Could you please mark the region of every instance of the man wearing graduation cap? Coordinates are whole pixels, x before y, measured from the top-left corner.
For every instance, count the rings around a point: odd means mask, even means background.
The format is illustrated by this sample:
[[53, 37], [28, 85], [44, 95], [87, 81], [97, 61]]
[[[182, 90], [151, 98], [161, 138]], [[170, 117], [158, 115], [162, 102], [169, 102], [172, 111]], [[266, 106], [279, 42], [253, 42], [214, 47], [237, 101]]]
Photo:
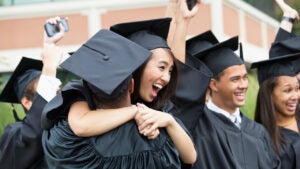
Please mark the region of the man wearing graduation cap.
[[[43, 114], [45, 121], [45, 125], [53, 125], [46, 122], [53, 120], [57, 121], [52, 128], [43, 132], [43, 147], [45, 152], [48, 165], [51, 168], [55, 167], [62, 168], [128, 168], [135, 169], [147, 168], [151, 169], [158, 168], [180, 168], [179, 154], [167, 132], [163, 129], [158, 137], [154, 140], [150, 140], [140, 134], [136, 125], [135, 121], [131, 120], [124, 124], [102, 135], [91, 137], [78, 137], [72, 131], [65, 117], [62, 117], [60, 112], [60, 117], [55, 117], [57, 110], [68, 112], [73, 100], [83, 100], [88, 101], [91, 110], [102, 108], [106, 109], [126, 107], [131, 106], [130, 96], [133, 91], [133, 86], [131, 74], [151, 56], [151, 52], [119, 35], [107, 30], [101, 30], [90, 39], [77, 51], [60, 66], [84, 79], [73, 83], [79, 83], [80, 88], [76, 89], [74, 84], [72, 88], [64, 88], [61, 93], [52, 100], [45, 108]], [[165, 120], [166, 114], [162, 114], [161, 118]], [[138, 114], [143, 112], [137, 112]]]
[[[204, 62], [213, 73], [213, 77], [210, 81], [209, 85], [212, 95], [208, 103], [204, 108], [188, 118], [192, 122], [196, 120], [196, 124], [192, 129], [193, 136], [198, 155], [196, 163], [191, 167], [196, 169], [201, 168], [227, 169], [238, 168], [276, 168], [276, 166], [272, 167], [273, 157], [277, 160], [276, 156], [270, 145], [266, 131], [262, 127], [241, 114], [238, 108], [244, 104], [245, 95], [248, 85], [246, 68], [243, 62], [234, 52], [238, 46], [238, 38], [235, 37], [219, 44], [217, 40], [211, 32], [206, 32], [191, 39], [186, 42], [186, 51], [188, 55], [184, 58], [180, 60], [189, 64], [190, 56], [199, 59]], [[172, 43], [177, 52], [178, 58], [184, 56], [184, 52], [179, 52], [180, 46], [184, 46], [182, 41], [184, 38], [184, 33], [187, 29], [188, 22], [186, 17], [182, 17], [176, 21], [177, 33], [175, 28], [175, 34]], [[178, 88], [178, 94], [174, 96], [184, 96], [190, 93], [194, 95], [201, 92], [195, 92], [201, 90], [201, 83], [194, 87], [194, 93], [190, 92], [187, 87], [191, 83], [195, 83], [196, 76], [184, 81], [181, 88]], [[236, 114], [238, 120], [232, 121], [228, 119]], [[180, 1], [178, 5], [183, 9], [185, 1]], [[184, 11], [180, 11], [184, 16], [189, 15]], [[189, 97], [186, 97], [184, 103], [191, 100]], [[181, 113], [183, 115], [189, 111], [188, 106], [186, 111]], [[176, 18], [181, 16], [177, 13]], [[202, 97], [202, 103], [205, 101]], [[185, 86], [187, 90], [183, 90]], [[202, 82], [205, 86], [205, 81]], [[261, 139], [256, 140], [257, 137]], [[181, 82], [179, 81], [179, 87]], [[236, 124], [233, 122], [239, 122]], [[181, 91], [184, 93], [179, 93]]]
[[221, 43], [216, 44], [203, 52], [201, 52], [195, 56], [204, 62], [212, 72], [213, 76], [210, 81], [209, 86], [211, 93], [211, 97], [204, 108], [204, 110], [200, 117], [198, 125], [194, 133], [194, 142], [198, 151], [198, 158], [193, 168], [223, 168], [221, 169], [244, 168], [258, 169], [267, 168], [280, 168], [280, 162], [273, 149], [267, 132], [261, 125], [249, 119], [240, 112], [239, 107], [243, 106], [245, 102], [246, 93], [248, 86], [247, 69], [242, 59], [234, 53], [238, 46], [238, 37], [234, 37]]
[[[45, 167], [41, 142], [42, 129], [41, 128], [41, 113], [45, 104], [55, 96], [59, 86], [62, 83], [56, 77], [56, 70], [62, 56], [61, 50], [56, 46], [53, 43], [61, 39], [64, 33], [60, 32], [52, 38], [44, 37], [44, 47], [42, 51], [42, 61], [32, 59], [23, 57], [16, 68], [2, 92], [0, 96], [0, 101], [12, 103], [21, 103], [25, 110], [26, 116], [24, 120], [19, 120], [16, 113], [13, 109], [17, 122], [8, 125], [5, 129], [0, 141], [0, 168], [20, 169], [23, 168], [41, 168]], [[54, 19], [50, 19], [46, 22], [53, 22]]]

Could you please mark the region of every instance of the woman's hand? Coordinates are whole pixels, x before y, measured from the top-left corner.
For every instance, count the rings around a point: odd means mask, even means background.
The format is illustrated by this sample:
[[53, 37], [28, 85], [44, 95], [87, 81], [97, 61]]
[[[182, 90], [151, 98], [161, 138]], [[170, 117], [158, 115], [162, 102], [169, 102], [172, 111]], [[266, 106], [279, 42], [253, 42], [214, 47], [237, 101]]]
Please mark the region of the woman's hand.
[[289, 6], [290, 5], [286, 4], [284, 0], [276, 0], [277, 3], [283, 12], [283, 16], [289, 17], [295, 19], [299, 20], [299, 15], [297, 11]]
[[[60, 22], [59, 25], [59, 29], [60, 31], [51, 37], [48, 37], [44, 29], [44, 45], [45, 43], [50, 44], [54, 44], [56, 43], [64, 37], [65, 31], [65, 30], [62, 24]], [[61, 20], [61, 18], [57, 16], [58, 17], [51, 18], [46, 21], [46, 23], [49, 23], [55, 25]]]
[[159, 134], [159, 128], [162, 127], [166, 127], [169, 123], [170, 119], [172, 119], [172, 118], [169, 114], [151, 109], [144, 105], [138, 103], [137, 106], [139, 110], [139, 112], [137, 113], [135, 118], [137, 122], [139, 131], [141, 134], [149, 138], [149, 139], [153, 139], [157, 137]]

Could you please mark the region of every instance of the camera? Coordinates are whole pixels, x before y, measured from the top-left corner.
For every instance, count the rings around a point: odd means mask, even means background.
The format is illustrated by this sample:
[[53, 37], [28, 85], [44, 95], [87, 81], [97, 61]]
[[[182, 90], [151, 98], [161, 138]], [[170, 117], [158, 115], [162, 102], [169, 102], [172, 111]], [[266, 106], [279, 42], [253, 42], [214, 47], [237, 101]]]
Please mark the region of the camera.
[[68, 19], [62, 18], [61, 17], [60, 21], [57, 21], [57, 24], [53, 24], [49, 23], [48, 22], [44, 24], [44, 28], [48, 37], [52, 37], [53, 36], [60, 31], [60, 29], [59, 24], [61, 23], [64, 28], [64, 29], [66, 33], [69, 29], [68, 23], [67, 20]]
[[197, 1], [198, 0], [187, 0], [187, 5], [189, 10], [193, 10], [192, 9], [195, 5]]

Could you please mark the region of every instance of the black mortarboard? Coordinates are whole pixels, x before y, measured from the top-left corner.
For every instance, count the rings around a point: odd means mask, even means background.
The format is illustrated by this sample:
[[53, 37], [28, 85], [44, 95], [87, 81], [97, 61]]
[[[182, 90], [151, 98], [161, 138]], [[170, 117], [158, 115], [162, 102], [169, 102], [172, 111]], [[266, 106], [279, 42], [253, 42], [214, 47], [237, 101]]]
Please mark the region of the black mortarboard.
[[270, 51], [269, 52], [269, 58], [279, 57], [281, 56], [300, 52], [300, 37], [295, 35], [295, 34], [288, 32], [282, 29], [279, 29], [275, 40], [271, 47]]
[[14, 71], [7, 83], [0, 96], [0, 101], [12, 103], [20, 103], [20, 100], [27, 85], [33, 80], [39, 76], [40, 76], [43, 65], [42, 61], [28, 58], [24, 57], [22, 57], [22, 58], [17, 66]]
[[168, 35], [171, 19], [172, 18], [159, 18], [161, 19], [146, 20], [133, 22], [123, 23], [117, 24], [110, 27], [110, 31], [111, 30], [123, 36], [144, 47], [149, 50], [152, 50], [158, 48], [169, 48], [169, 47], [166, 40]]
[[196, 57], [204, 62], [212, 72], [214, 77], [215, 76], [216, 76], [227, 68], [231, 66], [244, 64], [243, 60], [236, 54], [233, 52], [238, 49], [238, 38], [237, 36], [230, 39], [220, 43], [214, 45], [208, 49], [195, 55], [195, 57]]
[[252, 63], [251, 68], [251, 69], [256, 68], [258, 69], [257, 75], [258, 73], [258, 78], [259, 84], [263, 83], [265, 80], [271, 78], [281, 76], [296, 76], [296, 73], [293, 67], [292, 62], [292, 61], [300, 58], [300, 53], [295, 53], [297, 54], [292, 54], [281, 56], [282, 57], [271, 58], [267, 60], [260, 61], [258, 62]]
[[80, 77], [90, 84], [99, 89], [108, 95], [111, 95], [118, 86], [127, 78], [143, 63], [153, 54], [146, 49], [119, 35], [111, 31], [107, 30], [100, 30], [84, 44], [72, 55], [65, 61], [61, 65], [61, 67], [67, 70]]
[[212, 31], [209, 30], [186, 41], [186, 52], [191, 56], [195, 56], [196, 54], [201, 55], [201, 52], [203, 52], [208, 49], [212, 47], [219, 42], [212, 32]]
[[[274, 43], [273, 43], [269, 52], [269, 58], [281, 57], [282, 56], [291, 54], [298, 53], [300, 52], [300, 37], [290, 32], [288, 32], [280, 28], [278, 32]], [[292, 61], [293, 66], [296, 73], [300, 72], [300, 59], [296, 59]]]

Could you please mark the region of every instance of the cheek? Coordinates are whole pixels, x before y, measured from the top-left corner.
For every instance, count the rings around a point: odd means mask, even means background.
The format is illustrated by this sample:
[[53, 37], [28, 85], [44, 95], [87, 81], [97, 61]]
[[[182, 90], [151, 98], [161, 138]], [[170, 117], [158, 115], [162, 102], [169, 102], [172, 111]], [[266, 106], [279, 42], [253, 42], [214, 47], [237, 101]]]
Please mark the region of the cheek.
[[289, 96], [285, 93], [277, 93], [273, 95], [273, 99], [275, 104], [275, 106], [279, 107], [283, 105], [287, 101]]

